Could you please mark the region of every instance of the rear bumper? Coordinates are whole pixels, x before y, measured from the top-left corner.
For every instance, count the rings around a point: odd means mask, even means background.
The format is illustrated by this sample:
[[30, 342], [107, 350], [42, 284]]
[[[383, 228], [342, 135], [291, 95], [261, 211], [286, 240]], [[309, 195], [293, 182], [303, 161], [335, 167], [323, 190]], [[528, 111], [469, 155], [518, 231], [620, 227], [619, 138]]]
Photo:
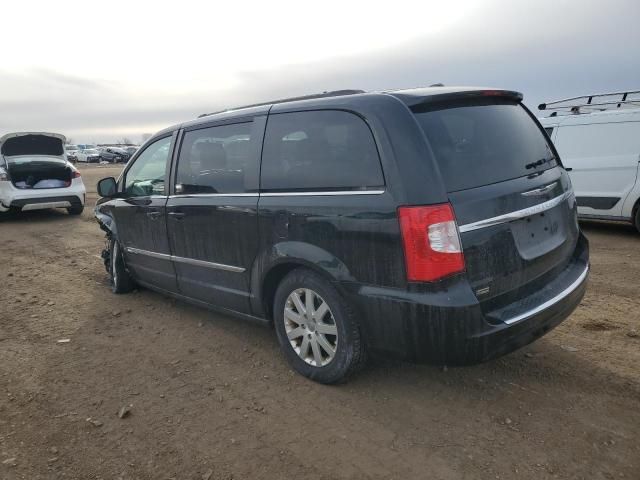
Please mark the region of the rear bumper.
[[364, 334], [373, 350], [395, 357], [416, 362], [452, 365], [460, 365], [480, 363], [506, 354], [534, 341], [550, 331], [570, 315], [580, 303], [586, 290], [588, 275], [588, 244], [586, 239], [581, 235], [573, 257], [565, 269], [542, 288], [499, 310], [485, 313], [463, 275], [454, 278], [430, 291], [410, 291], [363, 286], [354, 291], [352, 299], [357, 305], [363, 321]]
[[0, 188], [0, 212], [7, 211], [11, 207], [23, 210], [31, 210], [53, 208], [65, 208], [81, 206], [85, 203], [86, 190], [81, 179], [75, 179], [70, 187], [51, 189], [18, 189], [14, 187], [8, 182], [1, 182], [6, 184]]

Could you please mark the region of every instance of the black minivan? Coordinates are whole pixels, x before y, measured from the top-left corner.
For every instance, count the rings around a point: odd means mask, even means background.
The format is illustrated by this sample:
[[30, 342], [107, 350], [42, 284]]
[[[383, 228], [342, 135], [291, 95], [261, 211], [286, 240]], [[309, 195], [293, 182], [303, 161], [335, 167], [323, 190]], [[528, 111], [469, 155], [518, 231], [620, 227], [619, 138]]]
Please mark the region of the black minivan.
[[519, 92], [492, 89], [434, 87], [386, 92], [341, 91], [272, 102], [207, 115], [159, 132], [136, 153], [118, 179], [104, 178], [98, 185], [97, 219], [110, 242], [103, 254], [115, 294], [129, 291], [137, 284], [210, 308], [272, 323], [285, 356], [296, 371], [323, 384], [339, 381], [358, 369], [370, 351], [416, 362], [457, 365], [480, 362], [508, 353], [542, 336], [571, 314], [584, 296], [589, 267], [588, 244], [578, 225], [571, 182], [543, 128], [525, 107]]

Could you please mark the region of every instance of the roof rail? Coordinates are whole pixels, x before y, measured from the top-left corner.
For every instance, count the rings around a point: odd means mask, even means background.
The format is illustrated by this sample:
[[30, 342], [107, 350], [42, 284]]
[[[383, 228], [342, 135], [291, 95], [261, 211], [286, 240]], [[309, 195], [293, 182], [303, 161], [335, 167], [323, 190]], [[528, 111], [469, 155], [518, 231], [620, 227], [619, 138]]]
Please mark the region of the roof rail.
[[579, 96], [545, 103], [541, 103], [538, 107], [539, 110], [552, 110], [551, 116], [556, 116], [559, 114], [572, 114], [591, 113], [595, 111], [603, 111], [628, 107], [636, 107], [640, 108], [640, 90], [632, 91], [616, 92]]
[[365, 90], [349, 89], [344, 90], [327, 91], [320, 93], [307, 95], [303, 96], [293, 97], [263, 102], [231, 108], [215, 112], [201, 114], [196, 118], [200, 118], [229, 111], [261, 106], [291, 102], [295, 101], [341, 96], [365, 93]]

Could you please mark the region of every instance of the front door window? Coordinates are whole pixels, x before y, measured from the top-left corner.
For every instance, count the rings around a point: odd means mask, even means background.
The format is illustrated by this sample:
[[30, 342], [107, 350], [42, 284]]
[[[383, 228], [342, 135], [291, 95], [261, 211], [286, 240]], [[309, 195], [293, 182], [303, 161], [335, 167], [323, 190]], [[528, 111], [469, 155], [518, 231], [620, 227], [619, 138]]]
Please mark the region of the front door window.
[[157, 195], [165, 195], [165, 179], [167, 166], [171, 143], [171, 137], [165, 137], [149, 145], [136, 160], [126, 173], [124, 193], [128, 197], [135, 197]]

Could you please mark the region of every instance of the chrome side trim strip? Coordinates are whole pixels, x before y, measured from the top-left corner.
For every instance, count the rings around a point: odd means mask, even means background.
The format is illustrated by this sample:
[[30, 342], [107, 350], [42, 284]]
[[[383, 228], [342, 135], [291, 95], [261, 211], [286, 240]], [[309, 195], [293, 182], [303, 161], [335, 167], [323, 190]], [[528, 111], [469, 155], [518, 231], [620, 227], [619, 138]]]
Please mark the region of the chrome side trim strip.
[[184, 198], [219, 197], [259, 197], [259, 193], [208, 193], [203, 194], [180, 194], [170, 195], [169, 198]]
[[290, 192], [276, 192], [254, 193], [216, 193], [194, 194], [179, 194], [169, 195], [169, 198], [176, 198], [223, 197], [269, 197], [292, 196], [331, 196], [354, 195], [377, 195], [384, 194], [386, 190], [348, 190], [346, 191], [312, 191]]
[[241, 267], [233, 266], [189, 258], [176, 256], [154, 252], [130, 247], [126, 247], [126, 251], [130, 253], [148, 256], [159, 259], [198, 266], [202, 267], [241, 273], [245, 271], [245, 268]]
[[573, 196], [573, 191], [568, 191], [552, 199], [531, 207], [494, 217], [459, 226], [459, 231], [463, 233], [504, 223], [506, 223], [540, 213], [553, 208], [560, 204], [564, 201]]
[[129, 253], [137, 254], [142, 255], [148, 256], [165, 260], [171, 260], [171, 255], [154, 252], [135, 248], [131, 247], [126, 247], [125, 250]]
[[241, 273], [245, 271], [245, 268], [212, 262], [194, 259], [183, 257], [171, 256], [171, 260], [177, 262], [202, 267]]
[[269, 197], [292, 196], [336, 196], [359, 195], [380, 195], [385, 193], [385, 190], [348, 190], [346, 191], [312, 191], [290, 192], [272, 192], [260, 193], [260, 197]]
[[529, 318], [553, 305], [557, 303], [570, 294], [580, 286], [585, 279], [589, 271], [589, 265], [587, 264], [586, 268], [572, 284], [559, 294], [547, 301], [539, 305], [535, 308], [517, 316], [503, 322], [510, 325]]

